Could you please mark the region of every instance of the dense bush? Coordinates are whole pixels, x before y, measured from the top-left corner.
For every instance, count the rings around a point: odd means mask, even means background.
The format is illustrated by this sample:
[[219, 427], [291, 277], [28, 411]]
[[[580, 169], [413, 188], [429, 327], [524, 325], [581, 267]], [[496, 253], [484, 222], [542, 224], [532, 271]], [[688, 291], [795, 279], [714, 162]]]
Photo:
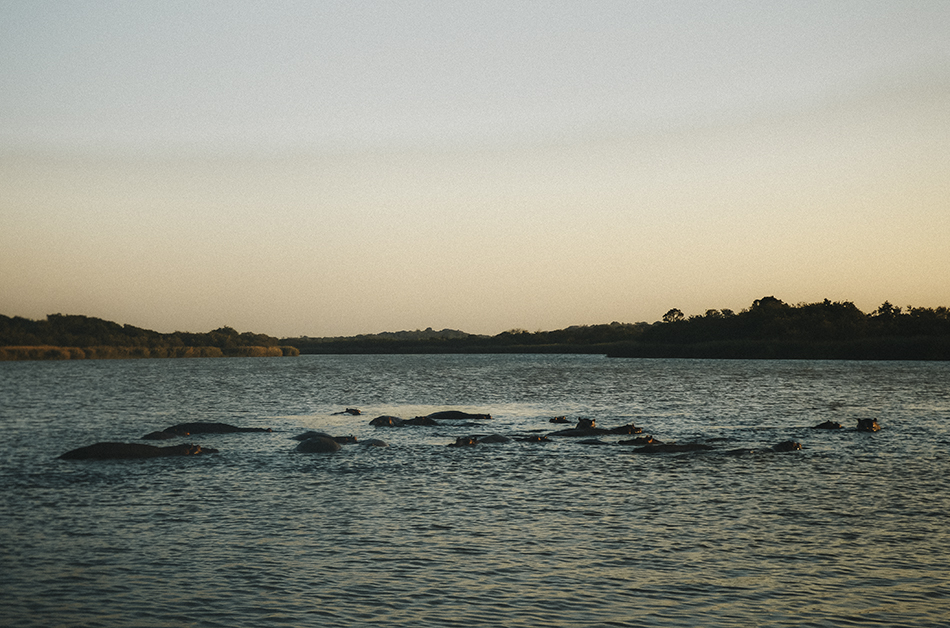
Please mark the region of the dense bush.
[[709, 311], [702, 315], [685, 317], [677, 310], [669, 311], [662, 322], [652, 325], [634, 342], [625, 343], [612, 349], [608, 354], [620, 357], [684, 357], [818, 359], [911, 359], [950, 360], [950, 310], [945, 307], [932, 308], [896, 307], [886, 302], [871, 314], [863, 314], [852, 302], [833, 302], [809, 303], [792, 306], [770, 296], [757, 300], [741, 313]]
[[601, 353], [621, 357], [662, 357], [774, 359], [903, 359], [950, 360], [950, 310], [946, 308], [896, 307], [887, 302], [867, 315], [850, 302], [824, 302], [789, 305], [770, 295], [757, 300], [740, 312], [710, 309], [700, 315], [687, 316], [675, 307], [655, 323], [615, 323], [533, 332], [516, 328], [493, 336], [475, 335], [455, 330], [399, 332], [332, 338], [275, 338], [224, 327], [205, 333], [160, 333], [84, 316], [54, 314], [41, 321], [0, 316], [0, 360], [43, 359], [214, 357], [273, 357], [317, 353]]
[[0, 315], [0, 360], [172, 358], [241, 356], [298, 356], [300, 351], [292, 347], [281, 347], [277, 338], [253, 333], [240, 333], [227, 326], [205, 333], [176, 332], [171, 334], [164, 334], [86, 316], [54, 314], [41, 321]]

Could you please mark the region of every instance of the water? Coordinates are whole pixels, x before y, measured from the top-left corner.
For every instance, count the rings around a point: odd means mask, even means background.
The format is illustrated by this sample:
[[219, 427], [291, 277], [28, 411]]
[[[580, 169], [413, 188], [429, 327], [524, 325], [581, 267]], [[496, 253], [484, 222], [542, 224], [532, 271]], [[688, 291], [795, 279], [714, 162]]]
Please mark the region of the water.
[[[948, 363], [640, 360], [611, 360], [598, 356], [308, 356], [280, 358], [0, 363], [0, 423], [6, 435], [0, 459], [0, 625], [33, 626], [696, 626], [936, 626], [950, 623], [948, 446], [950, 442], [950, 367]], [[606, 427], [634, 422], [659, 439], [713, 444], [715, 451], [686, 454], [637, 455], [629, 447], [582, 445], [575, 439], [448, 448], [460, 435], [545, 433], [565, 427], [547, 422], [555, 415], [591, 418]], [[55, 458], [69, 449], [105, 440], [133, 442], [148, 432], [186, 421], [217, 421], [275, 430], [269, 434], [199, 435], [178, 440], [219, 448], [216, 455], [131, 461], [63, 461]], [[373, 428], [368, 420], [383, 413], [408, 418], [444, 409], [489, 412], [496, 418], [480, 425], [448, 424], [436, 427]], [[291, 436], [312, 429], [389, 441], [386, 449], [349, 445], [334, 454], [298, 454]], [[852, 430], [857, 418], [876, 417], [884, 429], [873, 435]], [[767, 447], [789, 438], [803, 443], [801, 452], [773, 453]], [[809, 428], [827, 419], [847, 427], [832, 433]], [[355, 405], [364, 416], [333, 415]]]

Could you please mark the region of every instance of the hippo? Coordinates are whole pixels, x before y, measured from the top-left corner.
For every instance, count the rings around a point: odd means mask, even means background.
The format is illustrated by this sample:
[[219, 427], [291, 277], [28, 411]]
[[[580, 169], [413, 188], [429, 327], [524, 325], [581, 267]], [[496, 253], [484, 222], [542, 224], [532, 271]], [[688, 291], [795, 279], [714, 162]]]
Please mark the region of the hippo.
[[143, 440], [167, 440], [176, 438], [180, 436], [179, 434], [173, 432], [163, 431], [155, 431], [147, 434], [142, 437]]
[[297, 446], [296, 451], [304, 453], [330, 453], [338, 451], [341, 447], [340, 443], [331, 438], [320, 436], [315, 436], [303, 441]]
[[576, 427], [557, 431], [550, 434], [550, 436], [577, 437], [587, 437], [612, 434], [637, 434], [642, 433], [642, 429], [632, 424], [625, 425], [612, 428], [597, 428], [593, 420], [589, 419], [580, 419]]
[[294, 440], [303, 441], [315, 438], [328, 438], [335, 441], [340, 444], [349, 444], [358, 442], [356, 436], [332, 436], [324, 432], [314, 431], [309, 431], [293, 437], [291, 438]]
[[488, 420], [492, 418], [490, 414], [476, 414], [452, 410], [444, 411], [431, 413], [426, 417], [437, 420]]
[[640, 428], [631, 423], [629, 424], [607, 429], [605, 433], [614, 434], [638, 434], [642, 433], [642, 428]]
[[502, 435], [498, 434], [493, 434], [478, 439], [478, 443], [505, 443], [510, 442], [511, 439]]
[[772, 450], [776, 452], [784, 452], [800, 450], [802, 449], [802, 445], [795, 441], [789, 440], [778, 443], [772, 447]]
[[635, 446], [640, 446], [656, 444], [662, 444], [661, 442], [656, 440], [650, 435], [640, 437], [636, 437], [632, 439], [622, 440], [618, 441], [618, 444], [628, 446], [632, 445]]
[[169, 438], [160, 434], [164, 433], [176, 436], [186, 436], [196, 434], [214, 434], [237, 433], [249, 432], [268, 433], [273, 431], [269, 428], [243, 428], [224, 423], [210, 422], [191, 422], [176, 425], [166, 428], [160, 432], [152, 432], [143, 437], [143, 439], [153, 440]]
[[412, 419], [406, 420], [402, 422], [402, 426], [436, 426], [440, 424], [435, 420], [429, 416], [423, 416], [421, 417], [416, 417]]
[[858, 419], [856, 429], [860, 431], [872, 432], [876, 432], [881, 429], [879, 425], [875, 419]]
[[521, 442], [550, 442], [550, 440], [547, 436], [541, 435], [533, 435], [529, 436], [519, 437], [514, 440]]
[[371, 420], [369, 424], [376, 427], [401, 427], [406, 422], [402, 419], [397, 417], [387, 415], [383, 415]]
[[333, 414], [334, 416], [346, 414], [356, 416], [358, 416], [362, 414], [360, 410], [356, 408], [346, 408], [344, 411], [335, 413]]
[[570, 428], [550, 433], [548, 436], [577, 437], [587, 437], [597, 433], [591, 430], [586, 430], [575, 428]]
[[724, 454], [728, 456], [741, 456], [754, 454], [756, 450], [744, 448], [738, 448], [725, 451]]
[[100, 442], [94, 444], [69, 451], [59, 456], [58, 459], [75, 460], [94, 459], [98, 460], [113, 459], [134, 459], [194, 455], [210, 453], [218, 453], [218, 449], [206, 448], [193, 444], [181, 444], [163, 447], [136, 443]]
[[549, 422], [559, 424], [567, 423], [570, 421], [564, 416], [558, 416], [553, 418], [549, 419]]
[[294, 440], [302, 441], [310, 438], [317, 437], [322, 437], [331, 438], [330, 435], [324, 432], [316, 431], [311, 430], [303, 433], [296, 436], [290, 437]]
[[461, 437], [458, 437], [455, 442], [448, 445], [450, 447], [468, 447], [477, 445], [478, 441], [476, 437], [472, 436], [465, 436]]
[[839, 423], [828, 420], [816, 425], [811, 429], [817, 429], [832, 430], [841, 429], [842, 425]]

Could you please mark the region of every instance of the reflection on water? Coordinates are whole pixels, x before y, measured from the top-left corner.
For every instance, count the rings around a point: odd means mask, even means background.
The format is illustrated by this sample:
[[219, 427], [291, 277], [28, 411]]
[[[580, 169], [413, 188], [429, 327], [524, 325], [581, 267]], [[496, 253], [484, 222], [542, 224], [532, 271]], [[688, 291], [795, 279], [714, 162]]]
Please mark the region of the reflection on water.
[[[303, 356], [297, 359], [250, 359], [0, 364], [0, 423], [8, 435], [0, 452], [0, 623], [21, 626], [80, 625], [112, 626], [409, 625], [451, 626], [942, 625], [950, 592], [946, 526], [950, 396], [950, 364], [880, 363], [610, 360], [595, 356]], [[63, 451], [102, 440], [135, 440], [148, 432], [185, 421], [217, 421], [275, 428], [272, 434], [204, 435], [187, 439], [222, 450], [207, 457], [100, 462], [56, 460]], [[707, 453], [636, 456], [628, 447], [582, 445], [575, 439], [448, 448], [458, 435], [551, 433], [554, 415], [593, 418], [603, 427], [634, 422], [661, 440], [711, 442], [717, 449]], [[373, 429], [368, 420], [385, 413], [408, 418], [447, 408], [492, 413], [491, 423]], [[290, 436], [311, 429], [387, 440], [390, 448], [347, 446], [335, 454], [296, 454]], [[884, 429], [874, 435], [849, 428], [863, 417], [877, 417]], [[804, 444], [802, 452], [771, 453], [770, 445], [791, 438]], [[835, 433], [810, 429], [826, 419], [848, 427]], [[347, 406], [363, 408], [364, 416], [333, 415]], [[725, 455], [733, 449], [755, 450], [747, 455]]]

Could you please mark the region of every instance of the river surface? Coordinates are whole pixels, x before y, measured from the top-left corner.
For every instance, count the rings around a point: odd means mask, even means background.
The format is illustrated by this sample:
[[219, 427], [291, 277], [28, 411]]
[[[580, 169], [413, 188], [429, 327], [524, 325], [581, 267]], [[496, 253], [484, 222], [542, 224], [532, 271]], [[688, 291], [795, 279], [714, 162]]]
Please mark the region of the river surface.
[[[894, 362], [631, 360], [575, 355], [429, 355], [0, 363], [0, 625], [22, 627], [501, 626], [950, 626], [950, 363]], [[217, 448], [218, 454], [145, 460], [69, 461], [56, 459], [67, 450], [101, 441], [135, 442], [149, 432], [191, 420], [273, 428], [271, 433], [200, 435], [173, 440]], [[644, 455], [606, 435], [604, 447], [561, 436], [548, 443], [513, 442], [465, 448], [446, 447], [460, 435], [542, 435], [566, 427], [548, 422], [557, 415], [593, 419], [604, 428], [633, 422], [661, 441], [710, 443], [709, 452]], [[308, 430], [386, 440], [388, 448], [348, 445], [333, 454], [297, 454], [292, 436]], [[435, 427], [374, 428], [368, 422], [379, 414], [409, 418], [448, 409], [492, 414], [490, 422], [447, 422]], [[876, 418], [883, 430], [869, 434], [853, 429], [860, 418]], [[791, 438], [804, 449], [780, 454], [769, 447]], [[844, 424], [842, 431], [813, 430], [827, 419]], [[349, 406], [362, 409], [362, 416], [336, 415]]]

